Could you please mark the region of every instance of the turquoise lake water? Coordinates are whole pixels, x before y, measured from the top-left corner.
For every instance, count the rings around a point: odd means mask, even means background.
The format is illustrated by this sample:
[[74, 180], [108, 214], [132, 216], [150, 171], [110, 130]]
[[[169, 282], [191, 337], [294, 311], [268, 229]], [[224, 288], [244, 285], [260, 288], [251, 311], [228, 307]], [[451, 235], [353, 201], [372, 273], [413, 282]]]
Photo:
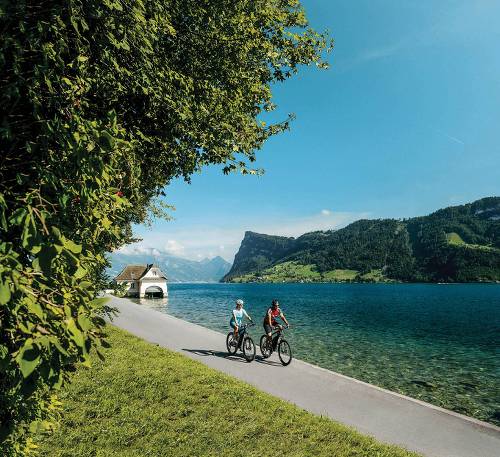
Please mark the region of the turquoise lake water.
[[287, 334], [295, 357], [358, 379], [483, 420], [500, 425], [500, 286], [489, 284], [438, 285], [416, 284], [170, 284], [168, 300], [139, 300], [144, 305], [189, 321], [226, 333], [234, 299], [241, 298], [245, 301], [245, 310], [260, 324], [250, 331], [256, 342], [262, 333], [261, 321], [272, 299], [277, 297], [285, 314], [293, 327]]

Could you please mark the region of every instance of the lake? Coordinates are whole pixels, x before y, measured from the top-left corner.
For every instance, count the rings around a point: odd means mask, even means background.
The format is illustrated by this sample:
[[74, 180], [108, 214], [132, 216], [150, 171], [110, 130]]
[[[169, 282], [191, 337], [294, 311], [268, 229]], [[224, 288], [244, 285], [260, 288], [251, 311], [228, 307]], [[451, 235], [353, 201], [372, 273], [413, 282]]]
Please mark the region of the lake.
[[349, 376], [476, 418], [500, 425], [500, 286], [493, 284], [277, 284], [169, 284], [169, 300], [133, 300], [157, 310], [225, 333], [229, 330], [228, 323], [235, 299], [243, 298], [247, 311], [259, 325], [250, 330], [257, 345], [262, 331], [261, 322], [272, 299], [277, 298], [292, 327], [287, 333], [295, 357]]

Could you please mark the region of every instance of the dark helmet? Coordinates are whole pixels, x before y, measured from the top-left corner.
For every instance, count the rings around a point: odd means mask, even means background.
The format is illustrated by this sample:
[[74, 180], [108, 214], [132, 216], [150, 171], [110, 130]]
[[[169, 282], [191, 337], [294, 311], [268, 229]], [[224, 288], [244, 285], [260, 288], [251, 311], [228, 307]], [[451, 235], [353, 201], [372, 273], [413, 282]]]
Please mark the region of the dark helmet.
[[280, 306], [279, 305], [279, 303], [277, 299], [273, 299], [272, 302], [271, 306], [274, 307]]

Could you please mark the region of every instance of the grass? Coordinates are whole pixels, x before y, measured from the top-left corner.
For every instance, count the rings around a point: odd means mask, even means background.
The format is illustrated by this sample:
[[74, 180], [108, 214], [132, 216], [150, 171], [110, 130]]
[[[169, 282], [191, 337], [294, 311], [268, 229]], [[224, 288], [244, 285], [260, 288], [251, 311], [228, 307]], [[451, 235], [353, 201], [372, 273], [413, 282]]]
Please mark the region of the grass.
[[247, 274], [233, 279], [232, 282], [284, 282], [298, 282], [302, 281], [307, 282], [317, 282], [322, 280], [322, 275], [316, 270], [314, 265], [303, 265], [293, 261], [287, 261], [269, 268], [258, 274]]
[[266, 269], [258, 274], [248, 274], [233, 278], [232, 282], [240, 283], [255, 282], [270, 282], [274, 283], [291, 282], [338, 282], [357, 281], [362, 282], [366, 281], [373, 282], [386, 282], [389, 280], [382, 274], [382, 270], [374, 270], [361, 276], [357, 270], [347, 269], [336, 269], [320, 273], [316, 269], [315, 264], [303, 265], [293, 261], [287, 261]]
[[466, 244], [459, 234], [454, 232], [452, 232], [446, 234], [446, 237], [448, 244], [461, 246]]
[[500, 252], [500, 249], [491, 246], [475, 244], [471, 244], [464, 241], [458, 233], [454, 232], [446, 233], [446, 237], [448, 244], [455, 246], [459, 246], [472, 249], [476, 249], [485, 251], [489, 251]]
[[366, 281], [381, 282], [391, 282], [391, 280], [389, 279], [383, 274], [381, 269], [374, 269], [369, 272], [364, 274], [360, 276], [361, 279]]
[[362, 457], [408, 457], [417, 455], [396, 447], [381, 444], [329, 419], [313, 415], [200, 363], [139, 339], [123, 331], [109, 327], [111, 349], [107, 350], [105, 363], [95, 359], [92, 368], [79, 368], [72, 383], [61, 394], [64, 407], [60, 429], [40, 443], [40, 454], [50, 456], [93, 456], [97, 457], [128, 456], [264, 456], [269, 455], [298, 457], [309, 456]]
[[338, 281], [355, 280], [358, 274], [358, 270], [340, 269], [336, 269], [331, 271], [325, 272], [323, 275], [323, 279], [326, 281]]

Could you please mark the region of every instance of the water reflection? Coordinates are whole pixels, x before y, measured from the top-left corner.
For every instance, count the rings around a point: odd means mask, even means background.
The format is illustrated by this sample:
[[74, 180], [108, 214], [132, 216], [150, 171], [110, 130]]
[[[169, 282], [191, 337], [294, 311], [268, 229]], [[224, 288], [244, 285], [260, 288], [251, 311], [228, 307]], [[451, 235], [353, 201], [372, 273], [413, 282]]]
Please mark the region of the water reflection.
[[168, 304], [169, 300], [167, 296], [163, 298], [131, 298], [130, 300], [135, 303], [157, 310], [168, 312]]

